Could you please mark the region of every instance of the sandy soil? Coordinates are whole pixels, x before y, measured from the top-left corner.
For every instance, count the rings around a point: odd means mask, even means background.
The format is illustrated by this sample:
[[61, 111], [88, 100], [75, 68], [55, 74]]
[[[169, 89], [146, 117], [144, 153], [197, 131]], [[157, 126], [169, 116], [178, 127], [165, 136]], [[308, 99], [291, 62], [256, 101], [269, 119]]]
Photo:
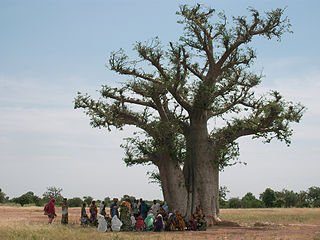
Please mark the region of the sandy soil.
[[[295, 221], [283, 223], [261, 222], [257, 222], [253, 224], [244, 224], [240, 223], [240, 226], [236, 226], [231, 222], [226, 221], [216, 226], [210, 228], [204, 232], [178, 232], [162, 233], [166, 236], [171, 236], [170, 238], [175, 236], [179, 239], [235, 239], [239, 240], [252, 239], [299, 239], [307, 239], [320, 240], [320, 218], [316, 218], [311, 221], [307, 221], [306, 223], [298, 223]], [[18, 207], [0, 206], [0, 226], [6, 226], [14, 224], [28, 224], [32, 225], [45, 224], [47, 221], [47, 217], [43, 213], [43, 209], [38, 207]], [[70, 226], [74, 226], [76, 232], [76, 228], [79, 224], [80, 208], [69, 208], [69, 220]], [[53, 224], [60, 224], [60, 216], [61, 216], [59, 208], [57, 212], [58, 216]], [[237, 211], [227, 210], [223, 210], [226, 215], [235, 213], [236, 215]], [[248, 213], [256, 210], [244, 210]], [[244, 209], [239, 211], [243, 213]], [[153, 233], [149, 233], [151, 238], [152, 234]]]

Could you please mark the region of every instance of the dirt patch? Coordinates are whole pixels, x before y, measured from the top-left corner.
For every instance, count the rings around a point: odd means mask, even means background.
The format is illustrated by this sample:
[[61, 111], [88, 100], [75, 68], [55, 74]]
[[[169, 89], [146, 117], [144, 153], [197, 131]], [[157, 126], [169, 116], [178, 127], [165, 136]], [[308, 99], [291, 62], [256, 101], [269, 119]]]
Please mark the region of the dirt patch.
[[[299, 239], [303, 239], [320, 240], [320, 224], [312, 220], [312, 223], [294, 223], [286, 222], [286, 224], [282, 224], [271, 222], [264, 222], [260, 221], [250, 224], [244, 224], [242, 223], [248, 220], [242, 212], [243, 219], [239, 220], [240, 224], [233, 221], [223, 221], [203, 232], [186, 232], [140, 233], [133, 232], [129, 233], [119, 233], [119, 239], [184, 239], [207, 239], [236, 240], [265, 239], [269, 240], [280, 239], [284, 240]], [[43, 215], [43, 208], [37, 207], [14, 207], [0, 206], [0, 236], [2, 231], [7, 231], [6, 229], [11, 229], [18, 225], [30, 226], [30, 233], [33, 228], [44, 228], [47, 224], [47, 216]], [[80, 208], [69, 208], [69, 223], [65, 234], [78, 234], [77, 239], [82, 239], [82, 234], [85, 240], [87, 235], [87, 234], [94, 235], [91, 239], [114, 239], [110, 233], [101, 234], [95, 238], [97, 231], [93, 228], [88, 228], [84, 233], [79, 224]], [[57, 216], [53, 225], [59, 229], [61, 217], [61, 210], [57, 207]], [[246, 214], [251, 214], [251, 210], [247, 210]]]

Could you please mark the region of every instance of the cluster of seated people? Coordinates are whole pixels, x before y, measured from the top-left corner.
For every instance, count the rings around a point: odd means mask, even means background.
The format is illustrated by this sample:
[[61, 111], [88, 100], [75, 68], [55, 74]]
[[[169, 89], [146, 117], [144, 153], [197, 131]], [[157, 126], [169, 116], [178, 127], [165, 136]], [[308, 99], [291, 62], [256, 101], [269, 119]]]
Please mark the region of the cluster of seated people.
[[104, 201], [100, 203], [99, 210], [98, 209], [94, 200], [89, 207], [89, 216], [87, 215], [86, 208], [86, 204], [84, 203], [81, 210], [81, 225], [85, 226], [89, 225], [97, 227], [98, 231], [102, 232], [111, 231], [153, 231], [157, 232], [166, 231], [182, 231], [186, 230], [201, 231], [205, 231], [207, 227], [205, 217], [200, 207], [197, 207], [195, 213], [188, 219], [184, 218], [179, 211], [170, 212], [166, 203], [161, 204], [154, 200], [153, 204], [150, 208], [142, 199], [131, 202], [129, 199], [121, 202], [121, 204], [118, 204], [118, 199], [114, 198], [110, 207], [110, 214], [106, 213]]

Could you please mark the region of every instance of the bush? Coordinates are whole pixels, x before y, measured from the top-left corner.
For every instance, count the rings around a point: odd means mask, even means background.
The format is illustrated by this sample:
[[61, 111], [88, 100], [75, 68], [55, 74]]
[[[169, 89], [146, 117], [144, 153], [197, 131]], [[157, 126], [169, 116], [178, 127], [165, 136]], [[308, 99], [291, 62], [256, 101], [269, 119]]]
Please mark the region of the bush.
[[77, 197], [73, 197], [75, 198], [68, 199], [68, 206], [71, 207], [81, 207], [83, 202], [81, 198]]

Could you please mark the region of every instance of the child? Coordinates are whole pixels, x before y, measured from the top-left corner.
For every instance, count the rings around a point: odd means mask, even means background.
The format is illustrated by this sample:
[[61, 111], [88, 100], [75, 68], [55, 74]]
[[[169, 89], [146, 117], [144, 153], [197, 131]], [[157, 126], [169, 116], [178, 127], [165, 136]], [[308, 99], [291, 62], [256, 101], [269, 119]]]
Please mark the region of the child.
[[89, 221], [88, 216], [86, 212], [86, 203], [83, 203], [81, 210], [81, 216], [80, 221], [82, 226], [87, 226]]
[[145, 226], [144, 221], [141, 215], [139, 215], [136, 220], [136, 222], [135, 227], [136, 231], [144, 231]]

